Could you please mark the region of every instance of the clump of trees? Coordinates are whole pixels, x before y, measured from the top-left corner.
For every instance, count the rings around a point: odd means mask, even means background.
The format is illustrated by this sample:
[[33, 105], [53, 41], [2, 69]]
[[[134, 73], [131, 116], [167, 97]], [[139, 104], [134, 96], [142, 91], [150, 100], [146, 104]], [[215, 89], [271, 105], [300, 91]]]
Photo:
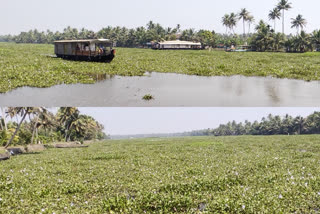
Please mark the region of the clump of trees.
[[315, 112], [305, 118], [300, 116], [294, 117], [287, 114], [283, 117], [270, 114], [265, 118], [264, 116], [260, 122], [256, 121], [252, 122], [247, 121], [238, 123], [235, 121], [229, 122], [226, 124], [221, 124], [218, 128], [201, 130], [194, 131], [188, 134], [195, 136], [203, 135], [226, 136], [253, 135], [290, 135], [313, 134], [320, 134], [320, 112]]
[[[320, 35], [320, 30], [314, 31], [312, 35], [307, 34], [303, 29], [306, 27], [307, 23], [306, 19], [299, 13], [296, 18], [291, 18], [291, 28], [297, 28], [297, 35], [293, 36], [293, 35], [286, 36], [284, 31], [285, 25], [285, 11], [292, 9], [292, 4], [287, 0], [279, 0], [279, 1], [275, 8], [269, 11], [268, 18], [274, 22], [274, 27], [272, 28], [269, 24], [262, 20], [261, 19], [255, 28], [255, 34], [250, 35], [248, 31], [249, 38], [245, 41], [250, 45], [256, 48], [257, 51], [282, 51], [284, 50], [288, 52], [301, 52], [312, 51], [315, 49], [319, 50], [319, 45], [318, 40], [313, 37]], [[245, 23], [248, 22], [250, 29], [250, 23], [254, 22], [254, 18], [246, 8], [243, 8], [238, 14], [234, 13], [224, 15], [222, 18], [222, 23], [226, 28], [226, 34], [228, 34], [228, 29], [234, 33], [233, 29], [237, 26], [237, 22], [242, 19], [243, 23], [243, 36], [246, 37], [245, 28]], [[282, 16], [282, 33], [276, 33], [276, 20], [279, 20]], [[235, 41], [234, 45], [238, 45]]]
[[43, 144], [54, 142], [69, 141], [81, 141], [99, 139], [99, 140], [104, 139], [108, 136], [103, 132], [104, 127], [93, 118], [90, 116], [81, 114], [77, 108], [71, 107], [66, 107], [60, 108], [56, 114], [54, 114], [45, 108], [20, 107], [1, 108], [0, 125], [0, 146], [21, 145], [42, 143]]
[[250, 44], [253, 46], [255, 46], [258, 51], [277, 51], [281, 50], [284, 46], [285, 41], [285, 37], [284, 35], [280, 33], [276, 33], [270, 26], [262, 20], [261, 20], [255, 29], [256, 33], [252, 36]]

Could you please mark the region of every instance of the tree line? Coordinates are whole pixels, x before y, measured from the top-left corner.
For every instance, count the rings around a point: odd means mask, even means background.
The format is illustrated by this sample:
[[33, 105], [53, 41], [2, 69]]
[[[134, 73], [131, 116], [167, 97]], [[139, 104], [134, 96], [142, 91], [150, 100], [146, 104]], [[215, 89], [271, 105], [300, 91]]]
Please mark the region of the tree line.
[[168, 27], [164, 27], [157, 23], [151, 21], [147, 23], [146, 27], [141, 26], [134, 29], [131, 29], [119, 26], [115, 27], [108, 26], [96, 32], [83, 28], [79, 30], [69, 26], [61, 32], [57, 31], [53, 32], [49, 30], [45, 31], [31, 30], [27, 32], [22, 32], [18, 35], [12, 36], [14, 35], [1, 36], [0, 41], [22, 43], [44, 43], [51, 44], [57, 40], [82, 39], [88, 39], [107, 38], [113, 41], [119, 47], [144, 47], [148, 42], [155, 41], [174, 40], [178, 39], [190, 41], [197, 41], [209, 46], [214, 46], [215, 32], [206, 30], [195, 31], [194, 29], [181, 30], [179, 23], [175, 28]]
[[63, 107], [58, 110], [56, 114], [54, 114], [47, 109], [41, 107], [37, 108], [31, 107], [11, 107], [7, 108], [1, 108], [0, 125], [0, 146], [7, 147], [11, 145], [42, 144], [65, 141], [78, 141], [82, 142], [87, 140], [104, 139], [108, 136], [103, 132], [104, 126], [96, 121], [93, 117], [87, 115], [81, 114], [77, 108], [71, 107]]
[[316, 112], [304, 118], [300, 116], [294, 117], [287, 114], [283, 117], [276, 115], [269, 114], [267, 117], [263, 117], [259, 123], [258, 121], [250, 122], [247, 120], [244, 122], [237, 123], [236, 121], [229, 122], [226, 124], [221, 124], [218, 128], [193, 131], [187, 134], [193, 136], [204, 136], [208, 135], [221, 136], [228, 136], [251, 135], [292, 135], [315, 134], [320, 134], [320, 112]]
[[[176, 27], [164, 27], [158, 23], [154, 23], [153, 21], [149, 21], [145, 27], [143, 26], [131, 29], [119, 26], [115, 27], [108, 26], [96, 32], [83, 28], [79, 30], [69, 26], [61, 32], [57, 31], [53, 32], [49, 30], [45, 31], [31, 30], [27, 32], [22, 32], [18, 35], [12, 35], [0, 36], [0, 41], [22, 43], [45, 43], [52, 44], [55, 40], [78, 39], [86, 39], [107, 38], [112, 40], [119, 47], [145, 47], [147, 43], [178, 39], [188, 41], [201, 42], [203, 47], [228, 47], [247, 44], [253, 47], [258, 51], [276, 51], [299, 52], [312, 51], [316, 49], [320, 51], [320, 30], [315, 30], [309, 35], [303, 30], [307, 24], [307, 20], [299, 13], [296, 18], [291, 18], [291, 28], [297, 28], [297, 35], [286, 35], [284, 30], [285, 28], [285, 12], [292, 8], [292, 4], [287, 0], [279, 0], [276, 6], [268, 12], [268, 20], [275, 22], [273, 27], [263, 20], [260, 20], [256, 25], [254, 16], [244, 7], [237, 13], [233, 12], [229, 14], [225, 14], [222, 18], [222, 23], [226, 28], [225, 34], [221, 34], [217, 33], [213, 30], [206, 30], [204, 29], [197, 31], [191, 28], [182, 30], [180, 24], [177, 24]], [[238, 25], [238, 21], [242, 21], [243, 29], [243, 35], [239, 35], [235, 34], [234, 29]], [[282, 19], [282, 33], [276, 31], [276, 21]], [[254, 33], [250, 32], [252, 24], [255, 24]]]

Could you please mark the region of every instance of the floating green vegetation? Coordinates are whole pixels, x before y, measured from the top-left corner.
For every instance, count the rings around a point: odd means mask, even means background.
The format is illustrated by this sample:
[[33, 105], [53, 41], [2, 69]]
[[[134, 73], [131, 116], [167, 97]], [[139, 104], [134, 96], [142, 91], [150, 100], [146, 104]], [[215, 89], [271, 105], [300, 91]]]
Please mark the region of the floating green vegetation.
[[148, 101], [153, 99], [155, 98], [151, 95], [149, 94], [145, 94], [147, 95], [144, 95], [142, 99]]
[[5, 92], [21, 86], [42, 87], [47, 87], [59, 84], [84, 83], [94, 83], [97, 79], [94, 77], [100, 74], [131, 76], [142, 76], [146, 71], [151, 72], [166, 72], [205, 76], [211, 76], [220, 75], [229, 76], [233, 75], [256, 76], [271, 76], [279, 78], [288, 78], [310, 80], [320, 80], [320, 65], [319, 61], [320, 53], [288, 54], [290, 53], [260, 53], [256, 52], [240, 53], [229, 53], [221, 51], [210, 51], [204, 50], [198, 51], [190, 50], [168, 51], [158, 51], [146, 49], [117, 48], [117, 54], [115, 59], [110, 63], [104, 63], [69, 61], [51, 57], [49, 56], [54, 54], [54, 46], [41, 44], [26, 44], [0, 43], [0, 92]]
[[148, 139], [109, 141], [91, 144], [88, 148], [75, 148], [66, 150], [48, 149], [40, 153], [17, 156], [13, 156], [10, 160], [0, 162], [0, 209], [2, 213], [15, 213], [22, 210], [26, 213], [149, 213], [198, 213], [202, 211], [209, 213], [314, 213], [318, 212], [320, 197], [320, 135], [310, 136], [276, 136], [264, 137], [260, 136], [228, 137], [200, 137], [161, 139], [155, 141]]

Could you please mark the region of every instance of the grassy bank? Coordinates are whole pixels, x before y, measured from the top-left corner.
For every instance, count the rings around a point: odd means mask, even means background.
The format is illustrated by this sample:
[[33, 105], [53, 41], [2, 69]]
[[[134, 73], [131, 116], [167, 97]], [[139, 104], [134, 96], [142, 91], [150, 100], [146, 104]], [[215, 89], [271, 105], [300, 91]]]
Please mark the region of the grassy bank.
[[221, 212], [232, 213], [290, 213], [312, 213], [318, 212], [320, 205], [320, 140], [320, 135], [310, 136], [233, 137], [208, 137], [161, 139], [123, 140], [91, 144], [89, 148], [65, 149], [49, 149], [41, 153], [15, 156], [8, 160], [0, 163], [0, 210], [4, 213], [15, 213], [19, 210], [29, 213], [84, 213], [88, 212], [99, 213], [121, 212], [128, 213], [168, 213], [172, 212], [185, 213], [195, 213], [201, 211], [209, 213]]
[[117, 55], [113, 62], [109, 64], [105, 63], [81, 62], [68, 61], [47, 56], [54, 54], [54, 50], [53, 45], [29, 44], [0, 43], [0, 92], [5, 92], [21, 86], [46, 87], [64, 83], [68, 84], [73, 83], [95, 83], [97, 74], [123, 75], [127, 76], [138, 75], [143, 75], [146, 71], [167, 72], [172, 72], [185, 74], [206, 76], [219, 75], [271, 76], [281, 78], [289, 78], [309, 80], [319, 80], [320, 76], [320, 65], [319, 61], [320, 53], [289, 54], [287, 53], [230, 53], [214, 51], [210, 52], [205, 50], [199, 51], [156, 51], [148, 49], [139, 49], [117, 48]]

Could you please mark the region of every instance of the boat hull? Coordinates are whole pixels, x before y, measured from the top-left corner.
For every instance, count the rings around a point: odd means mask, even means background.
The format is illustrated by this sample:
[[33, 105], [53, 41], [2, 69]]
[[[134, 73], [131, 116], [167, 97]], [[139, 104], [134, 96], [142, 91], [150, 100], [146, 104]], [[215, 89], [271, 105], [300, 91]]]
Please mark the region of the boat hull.
[[62, 55], [58, 54], [57, 57], [68, 60], [81, 61], [85, 61], [102, 62], [110, 62], [114, 59], [115, 55], [113, 54], [102, 56], [86, 56], [70, 55]]

